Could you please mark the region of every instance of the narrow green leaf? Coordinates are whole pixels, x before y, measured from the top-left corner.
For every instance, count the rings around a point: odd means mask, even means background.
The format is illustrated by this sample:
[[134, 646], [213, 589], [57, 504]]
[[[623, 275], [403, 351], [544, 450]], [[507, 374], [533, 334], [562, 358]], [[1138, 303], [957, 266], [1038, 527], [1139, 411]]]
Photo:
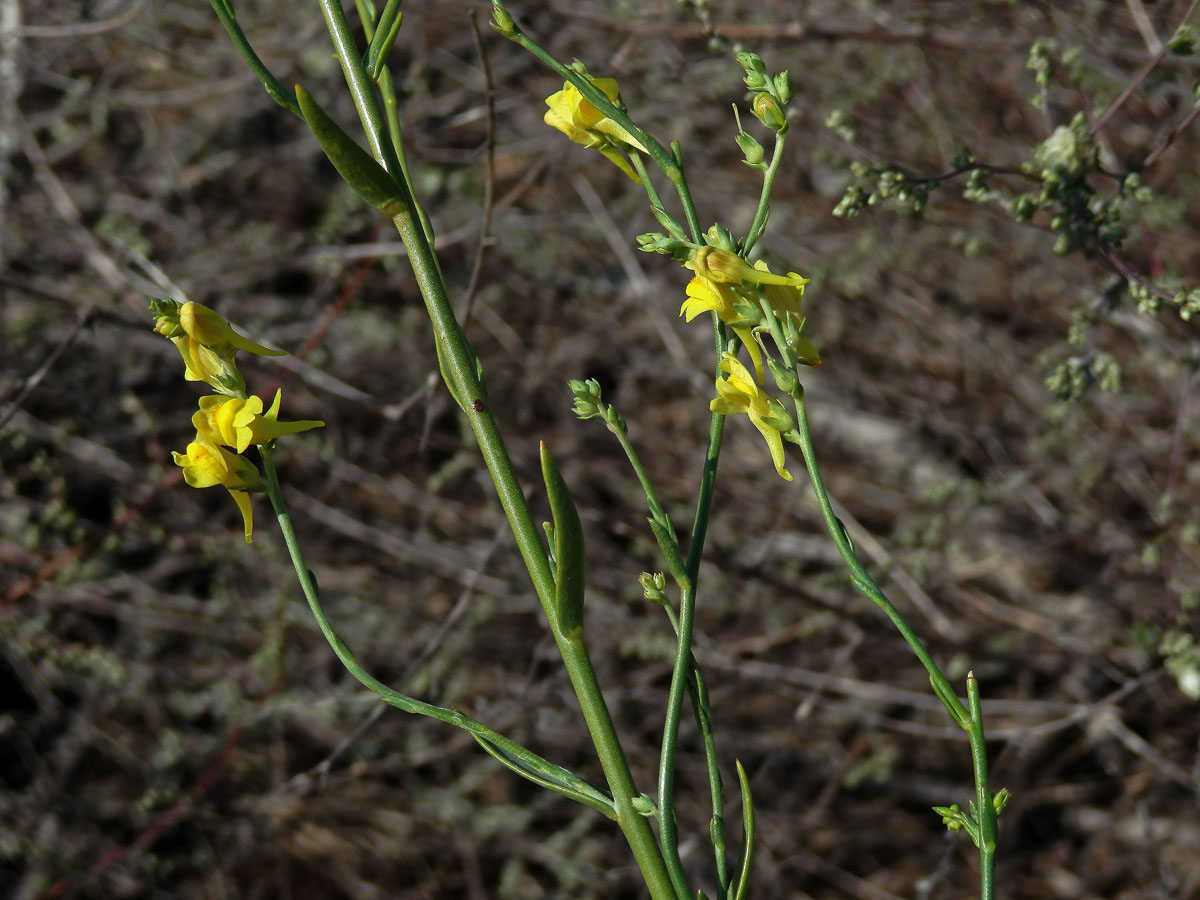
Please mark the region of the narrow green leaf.
[[608, 795], [579, 778], [569, 771], [548, 762], [523, 748], [509, 747], [473, 732], [473, 737], [487, 753], [505, 766], [528, 780], [598, 811], [615, 821], [617, 815], [613, 801]]
[[402, 0], [389, 0], [375, 24], [375, 30], [364, 58], [364, 67], [373, 81], [378, 81], [383, 67], [400, 29], [403, 17], [401, 9]]
[[742, 856], [737, 886], [732, 896], [732, 900], [744, 900], [748, 890], [753, 861], [755, 832], [755, 818], [748, 778], [740, 760], [735, 760], [736, 769], [740, 788], [744, 830]]
[[558, 631], [569, 640], [578, 641], [582, 636], [586, 567], [583, 532], [577, 509], [564, 480], [544, 442], [541, 446], [541, 465], [553, 519], [555, 574], [555, 603]]
[[211, 6], [235, 48], [260, 81], [273, 100], [297, 115], [302, 115], [296, 101], [264, 64], [253, 49], [236, 19], [236, 15], [230, 0], [210, 0]]
[[388, 218], [392, 218], [411, 205], [407, 192], [383, 167], [339, 126], [298, 83], [295, 90], [300, 111], [324, 152], [348, 185], [364, 200]]

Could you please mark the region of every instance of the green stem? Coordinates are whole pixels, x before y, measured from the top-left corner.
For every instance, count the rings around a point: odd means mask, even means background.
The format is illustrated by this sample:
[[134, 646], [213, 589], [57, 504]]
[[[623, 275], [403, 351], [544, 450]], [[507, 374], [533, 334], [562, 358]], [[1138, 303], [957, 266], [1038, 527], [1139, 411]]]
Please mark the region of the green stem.
[[274, 76], [254, 51], [236, 19], [233, 9], [228, 0], [210, 0], [211, 5], [221, 24], [239, 54], [258, 78], [268, 93], [275, 102], [299, 116], [303, 118], [295, 98]]
[[669, 519], [658, 500], [657, 495], [624, 429], [616, 422], [606, 417], [606, 422], [620, 443], [641, 484], [654, 520], [658, 526], [654, 529], [669, 569], [677, 575], [681, 595], [679, 618], [677, 624], [677, 646], [663, 729], [658, 776], [658, 803], [661, 846], [676, 892], [685, 899], [691, 895], [678, 850], [678, 829], [673, 803], [674, 775], [683, 698], [695, 662], [690, 650], [694, 624], [695, 592], [685, 578], [679, 578], [684, 568]]
[[967, 673], [967, 689], [971, 723], [968, 730], [976, 789], [976, 814], [979, 827], [980, 893], [981, 900], [993, 900], [995, 853], [997, 833], [996, 812], [990, 788], [986, 744], [984, 733], [982, 707], [978, 683], [973, 673]]
[[[549, 563], [496, 422], [487, 406], [476, 358], [454, 314], [439, 267], [413, 199], [411, 208], [393, 218], [429, 314], [442, 363], [453, 393], [460, 398], [502, 506], [568, 672], [613, 797], [619, 822], [654, 900], [667, 900], [675, 894], [650, 824], [631, 804], [638, 793], [588, 655], [582, 645], [567, 641], [559, 630], [554, 602], [554, 582]], [[371, 82], [354, 45], [346, 18], [337, 0], [320, 0], [327, 24], [373, 154], [391, 173], [400, 170], [374, 95]]]
[[460, 397], [469, 398], [465, 411], [530, 575], [576, 694], [614, 800], [619, 822], [654, 900], [668, 900], [676, 895], [650, 824], [631, 804], [639, 795], [584, 645], [566, 640], [558, 627], [552, 573], [496, 422], [484, 400], [474, 356], [452, 310], [432, 249], [410, 211], [398, 215], [394, 221], [404, 244], [442, 352], [446, 371]]
[[[432, 226], [423, 206], [417, 201], [403, 146], [403, 133], [399, 123], [398, 104], [393, 75], [386, 65], [380, 64], [376, 80], [383, 105], [382, 113], [386, 121], [387, 131], [404, 183], [413, 199], [419, 218], [428, 241], [432, 244], [434, 240]], [[376, 31], [376, 22], [372, 5], [365, 0], [356, 0], [356, 4], [367, 41], [372, 40]]]
[[952, 687], [924, 645], [900, 613], [885, 595], [859, 561], [842, 525], [834, 512], [817, 464], [808, 421], [803, 387], [798, 387], [794, 395], [800, 445], [802, 449], [805, 463], [827, 530], [850, 572], [852, 584], [861, 594], [881, 608], [900, 633], [927, 671], [938, 695], [960, 727], [969, 730], [971, 717]]
[[[650, 178], [640, 154], [635, 152], [628, 155], [631, 164], [639, 176], [652, 207], [666, 212], [659, 194]], [[671, 237], [680, 240], [685, 240], [685, 234], [673, 217], [669, 217], [667, 222], [662, 224], [667, 227]]]
[[[682, 700], [679, 684], [689, 695], [702, 740], [708, 772], [713, 813], [710, 834], [713, 840], [717, 871], [719, 898], [724, 898], [728, 876], [724, 852], [725, 838], [723, 819], [724, 795], [704, 678], [690, 649], [694, 618], [695, 593], [686, 580], [681, 580], [681, 613], [679, 619], [666, 607], [677, 636], [677, 649], [665, 721], [660, 757], [658, 802], [662, 843], [677, 889], [687, 884], [678, 852], [678, 832], [673, 805], [673, 778]], [[685, 568], [672, 532], [667, 540], [670, 521], [625, 430], [610, 417], [605, 417], [606, 423], [621, 445], [644, 491], [651, 514], [665, 528], [654, 530], [669, 570], [680, 573]], [[681, 656], [684, 664], [683, 677], [679, 677]]]
[[677, 646], [663, 730], [659, 767], [658, 788], [658, 799], [661, 845], [677, 889], [685, 898], [690, 896], [678, 851], [678, 830], [673, 803], [673, 794], [675, 766], [678, 749], [678, 733], [684, 695], [689, 673], [694, 662], [690, 649], [694, 625], [695, 591], [686, 585], [681, 591]]
[[[687, 573], [690, 584], [695, 588], [698, 584], [699, 569], [710, 516], [722, 443], [725, 420], [725, 415], [712, 413], [710, 420], [710, 429], [691, 532], [687, 557]], [[722, 330], [718, 323], [715, 333], [718, 362], [725, 345]], [[719, 368], [714, 378], [722, 377]]]
[[[453, 313], [432, 247], [421, 222], [414, 198], [411, 207], [394, 218], [431, 320], [443, 368], [466, 414], [563, 659], [611, 791], [618, 820], [654, 900], [690, 900], [690, 894], [678, 895], [649, 822], [632, 806], [637, 791], [584, 644], [567, 640], [559, 629], [555, 607], [553, 575], [497, 425], [488, 408], [474, 353]], [[392, 174], [401, 170], [380, 112], [371, 81], [355, 45], [339, 0], [319, 0], [327, 25], [373, 155]], [[582, 81], [585, 95], [603, 97], [602, 92], [537, 48], [540, 54], [571, 81]], [[668, 174], [677, 185], [683, 174], [653, 139], [653, 157], [668, 164]]]
[[996, 814], [990, 789], [981, 700], [977, 682], [973, 674], [968, 675], [967, 684], [969, 711], [963, 705], [953, 688], [913, 630], [859, 562], [842, 525], [835, 515], [816, 462], [807, 416], [803, 388], [798, 386], [794, 394], [800, 444], [816, 497], [828, 530], [851, 574], [851, 580], [857, 590], [882, 609], [904, 638], [927, 671], [935, 693], [959, 725], [968, 733], [976, 791], [976, 813], [979, 829], [978, 847], [980, 856], [981, 900], [992, 900], [994, 887], [994, 859], [997, 833]]
[[701, 230], [697, 214], [684, 171], [681, 146], [678, 141], [672, 141], [670, 146], [675, 166], [666, 173], [673, 183], [675, 187], [686, 217], [693, 241], [699, 243], [701, 239]]
[[[712, 817], [710, 821], [710, 838], [713, 846], [718, 884], [718, 898], [725, 898], [729, 882], [726, 854], [726, 835], [723, 818], [724, 792], [712, 726], [711, 709], [709, 705], [707, 686], [694, 656], [690, 659], [691, 675], [688, 680], [687, 687], [703, 745], [710, 786]], [[679, 633], [679, 620], [674, 611], [668, 604], [663, 606], [674, 632]]]
[[783, 157], [783, 149], [785, 141], [785, 134], [776, 131], [772, 157], [764, 176], [762, 188], [756, 212], [742, 249], [742, 255], [748, 257], [753, 247], [761, 237], [765, 230], [769, 213], [769, 201], [775, 179]]
[[707, 685], [693, 655], [691, 659], [691, 677], [688, 682], [689, 693], [703, 746], [709, 783], [712, 812], [710, 823], [710, 841], [712, 845], [717, 879], [717, 900], [724, 900], [727, 894], [729, 879], [726, 852], [726, 834], [723, 815], [724, 803], [724, 791], [712, 726], [712, 717]]

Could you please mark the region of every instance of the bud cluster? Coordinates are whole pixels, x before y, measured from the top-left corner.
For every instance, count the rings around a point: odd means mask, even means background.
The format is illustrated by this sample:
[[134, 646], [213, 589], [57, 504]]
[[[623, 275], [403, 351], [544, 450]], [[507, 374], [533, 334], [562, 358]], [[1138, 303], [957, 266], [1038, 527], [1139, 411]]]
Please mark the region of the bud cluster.
[[[790, 77], [787, 71], [774, 74], [769, 73], [761, 57], [750, 51], [739, 51], [736, 55], [737, 60], [744, 70], [744, 82], [750, 93], [750, 108], [755, 117], [764, 125], [779, 135], [784, 134], [788, 128], [786, 109], [793, 96], [793, 89]], [[760, 172], [766, 171], [767, 165], [764, 161], [764, 151], [760, 142], [742, 128], [740, 117], [735, 108], [738, 130], [735, 140], [744, 155], [743, 163]]]
[[670, 237], [661, 233], [652, 232], [638, 235], [636, 240], [641, 251], [651, 253], [657, 253], [668, 256], [677, 261], [685, 261], [691, 258], [699, 246], [686, 241]]
[[585, 420], [596, 418], [601, 418], [612, 431], [622, 434], [627, 432], [627, 425], [623, 417], [615, 407], [602, 402], [600, 383], [594, 379], [568, 381], [575, 398], [575, 404], [573, 410], [580, 419]]

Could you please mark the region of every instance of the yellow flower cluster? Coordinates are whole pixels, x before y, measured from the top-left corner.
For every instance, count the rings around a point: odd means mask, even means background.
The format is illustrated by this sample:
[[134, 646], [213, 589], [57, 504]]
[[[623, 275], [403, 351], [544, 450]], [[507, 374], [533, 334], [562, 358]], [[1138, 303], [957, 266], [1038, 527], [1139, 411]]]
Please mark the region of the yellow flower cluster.
[[[736, 254], [709, 247], [702, 247], [684, 265], [696, 274], [687, 286], [685, 299], [680, 314], [689, 322], [701, 312], [711, 311], [735, 332], [750, 353], [759, 383], [763, 382], [763, 368], [761, 351], [751, 331], [764, 320], [759, 298], [759, 290], [780, 322], [792, 320], [797, 326], [802, 321], [804, 288], [810, 280], [794, 272], [783, 275], [772, 274], [764, 261], [758, 261], [752, 266]], [[815, 347], [802, 337], [795, 349], [802, 364], [819, 367], [820, 359]]]
[[248, 492], [264, 489], [258, 466], [242, 455], [251, 445], [267, 444], [279, 437], [323, 426], [322, 421], [306, 420], [285, 423], [277, 420], [282, 391], [277, 391], [272, 404], [264, 413], [262, 398], [246, 395], [245, 383], [233, 359], [239, 349], [258, 355], [280, 356], [286, 352], [265, 347], [237, 334], [219, 314], [207, 307], [190, 301], [182, 304], [172, 300], [154, 300], [150, 306], [155, 318], [155, 330], [171, 339], [184, 359], [186, 380], [203, 381], [220, 393], [200, 398], [199, 409], [191, 418], [197, 434], [184, 453], [173, 452], [174, 462], [183, 469], [184, 482], [195, 488], [222, 486], [229, 491], [243, 517], [245, 540], [251, 542], [253, 519]]
[[[564, 133], [571, 141], [591, 149], [596, 149], [639, 185], [641, 181], [624, 154], [625, 147], [645, 152], [645, 148], [638, 139], [622, 126], [602, 113], [571, 83], [565, 82], [562, 90], [546, 98], [548, 109], [544, 117], [545, 123]], [[587, 76], [590, 82], [615, 103], [619, 95], [617, 82], [613, 79]]]
[[813, 366], [821, 365], [815, 348], [802, 334], [804, 288], [809, 280], [794, 272], [783, 275], [772, 274], [765, 262], [759, 261], [752, 265], [735, 253], [710, 247], [701, 247], [683, 264], [696, 274], [688, 284], [680, 314], [689, 322], [702, 312], [711, 311], [734, 332], [749, 352], [754, 369], [753, 375], [731, 354], [726, 354], [719, 367], [725, 375], [716, 380], [717, 397], [712, 401], [711, 410], [724, 415], [745, 413], [766, 440], [777, 473], [787, 481], [793, 478], [784, 466], [783, 436], [794, 429], [795, 423], [780, 403], [759, 387], [764, 381], [763, 350], [755, 336], [755, 328], [763, 324], [767, 314], [761, 305], [764, 300], [774, 318], [787, 325], [795, 342], [789, 336], [789, 345], [801, 363]]

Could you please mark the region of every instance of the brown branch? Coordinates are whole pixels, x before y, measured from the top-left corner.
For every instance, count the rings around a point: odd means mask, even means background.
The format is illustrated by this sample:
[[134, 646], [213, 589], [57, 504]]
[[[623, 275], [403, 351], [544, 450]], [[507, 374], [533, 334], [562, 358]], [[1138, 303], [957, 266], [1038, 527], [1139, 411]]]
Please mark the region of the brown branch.
[[[1093, 124], [1089, 133], [1095, 136], [1117, 110], [1163, 60], [1169, 52], [1169, 42], [1166, 42], [1161, 48], [1143, 67], [1141, 71], [1128, 83], [1118, 96], [1099, 117]], [[1192, 0], [1187, 9], [1180, 20], [1180, 25], [1187, 23], [1195, 11], [1200, 0]]]
[[667, 35], [680, 40], [694, 40], [717, 36], [734, 41], [754, 41], [758, 42], [815, 40], [828, 41], [852, 41], [888, 44], [914, 43], [945, 48], [994, 52], [1010, 52], [1027, 42], [1018, 39], [980, 38], [922, 28], [900, 31], [878, 28], [867, 29], [833, 28], [797, 21], [763, 25], [713, 23], [710, 27], [700, 23], [687, 24], [674, 21], [642, 21], [600, 16], [559, 8], [554, 14], [611, 30], [640, 35]]

